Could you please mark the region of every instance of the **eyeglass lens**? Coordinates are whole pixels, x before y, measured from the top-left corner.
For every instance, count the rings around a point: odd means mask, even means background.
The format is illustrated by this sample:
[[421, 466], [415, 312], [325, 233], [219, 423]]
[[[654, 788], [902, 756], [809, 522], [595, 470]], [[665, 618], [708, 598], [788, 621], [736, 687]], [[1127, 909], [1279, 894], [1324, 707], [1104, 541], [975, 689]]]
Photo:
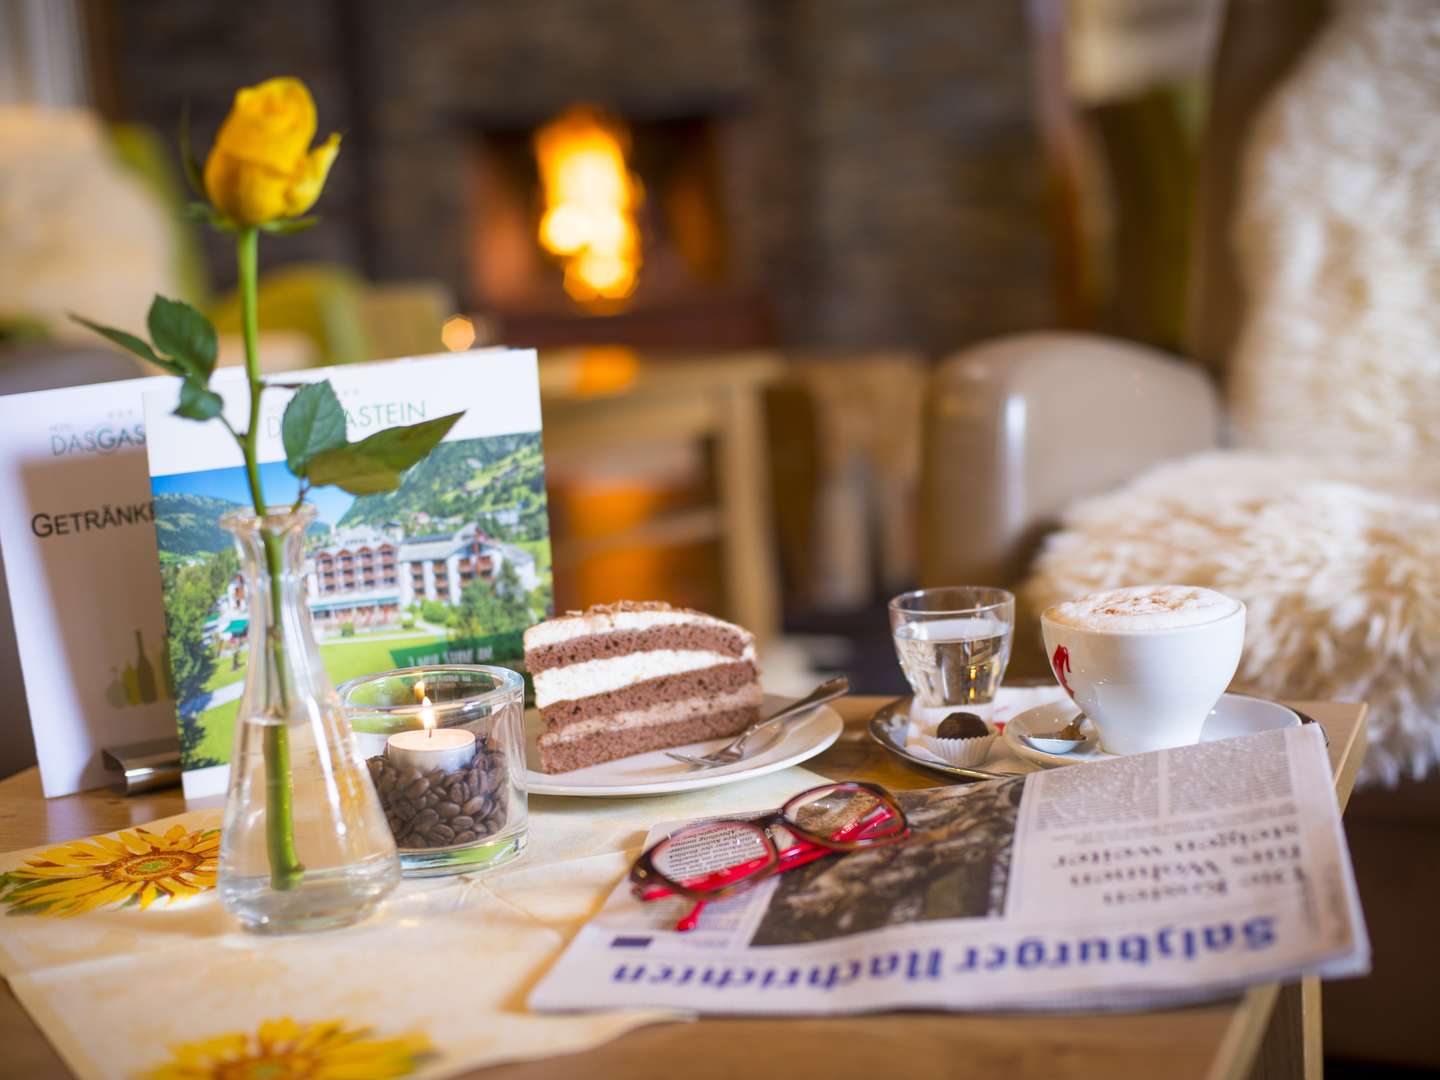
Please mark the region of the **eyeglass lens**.
[[697, 891], [717, 890], [768, 867], [777, 860], [777, 853], [761, 828], [747, 823], [718, 821], [682, 830], [657, 847], [651, 857], [655, 869], [666, 878]]
[[892, 836], [904, 830], [904, 818], [892, 805], [865, 788], [844, 784], [814, 789], [803, 793], [785, 805], [782, 812], [785, 820], [812, 836], [825, 838], [834, 843], [867, 843]]

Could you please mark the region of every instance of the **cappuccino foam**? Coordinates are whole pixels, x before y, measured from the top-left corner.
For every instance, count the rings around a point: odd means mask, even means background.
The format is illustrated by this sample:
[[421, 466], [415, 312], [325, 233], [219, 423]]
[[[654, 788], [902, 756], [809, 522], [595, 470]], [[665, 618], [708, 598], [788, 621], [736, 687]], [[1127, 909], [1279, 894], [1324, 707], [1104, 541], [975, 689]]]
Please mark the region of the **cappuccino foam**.
[[1215, 621], [1235, 613], [1240, 607], [1239, 602], [1219, 592], [1202, 587], [1173, 585], [1158, 585], [1115, 589], [1059, 604], [1049, 610], [1048, 616], [1055, 621], [1081, 628], [1106, 631], [1172, 629], [1196, 626]]

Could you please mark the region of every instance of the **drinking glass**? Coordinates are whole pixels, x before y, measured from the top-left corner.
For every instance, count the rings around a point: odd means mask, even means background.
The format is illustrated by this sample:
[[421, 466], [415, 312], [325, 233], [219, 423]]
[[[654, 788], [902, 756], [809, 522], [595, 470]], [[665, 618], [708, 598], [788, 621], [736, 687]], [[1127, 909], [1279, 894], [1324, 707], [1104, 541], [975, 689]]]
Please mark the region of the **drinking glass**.
[[970, 586], [919, 589], [899, 595], [889, 602], [889, 618], [899, 663], [920, 705], [930, 707], [961, 707], [991, 704], [1002, 680], [1012, 650], [1015, 596], [1004, 589]]

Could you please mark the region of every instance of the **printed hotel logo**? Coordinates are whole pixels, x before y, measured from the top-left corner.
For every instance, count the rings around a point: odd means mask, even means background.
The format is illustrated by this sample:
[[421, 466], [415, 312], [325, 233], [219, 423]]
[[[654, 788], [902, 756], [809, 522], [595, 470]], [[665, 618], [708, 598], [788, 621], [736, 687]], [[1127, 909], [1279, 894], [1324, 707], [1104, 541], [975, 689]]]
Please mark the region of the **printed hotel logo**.
[[89, 453], [110, 454], [125, 448], [139, 448], [145, 445], [145, 424], [138, 422], [121, 425], [109, 424], [93, 427], [83, 432], [77, 432], [61, 429], [52, 429], [50, 436], [50, 447], [52, 455], [57, 457], [77, 453]]

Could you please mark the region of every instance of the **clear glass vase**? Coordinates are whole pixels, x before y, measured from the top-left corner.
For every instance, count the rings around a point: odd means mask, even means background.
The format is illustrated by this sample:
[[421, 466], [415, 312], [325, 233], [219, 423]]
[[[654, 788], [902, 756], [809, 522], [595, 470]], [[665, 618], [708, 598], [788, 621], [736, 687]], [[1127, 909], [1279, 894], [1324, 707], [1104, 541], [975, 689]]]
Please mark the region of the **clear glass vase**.
[[250, 512], [232, 511], [220, 523], [237, 538], [249, 611], [247, 675], [239, 707], [221, 844], [218, 887], [223, 905], [251, 931], [285, 932], [338, 927], [364, 918], [401, 879], [396, 848], [368, 771], [357, 750], [337, 696], [322, 665], [307, 604], [304, 577], [304, 537], [316, 511], [306, 505], [295, 512], [274, 510], [261, 518]]

